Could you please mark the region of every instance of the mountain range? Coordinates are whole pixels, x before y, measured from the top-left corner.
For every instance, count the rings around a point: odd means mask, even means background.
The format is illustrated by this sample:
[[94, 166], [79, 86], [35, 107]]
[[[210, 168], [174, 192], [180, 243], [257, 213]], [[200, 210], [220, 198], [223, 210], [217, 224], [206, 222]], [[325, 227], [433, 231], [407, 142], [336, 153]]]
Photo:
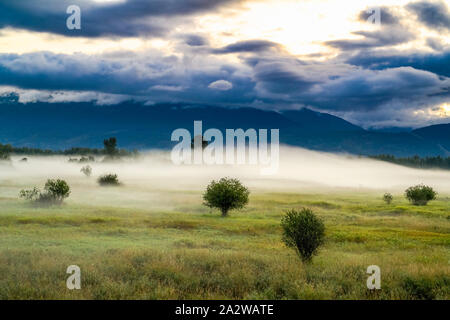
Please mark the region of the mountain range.
[[141, 150], [155, 148], [170, 149], [175, 143], [170, 140], [172, 131], [181, 127], [193, 132], [194, 120], [202, 120], [204, 132], [207, 128], [227, 129], [280, 129], [280, 142], [284, 144], [322, 151], [347, 153], [365, 155], [391, 154], [399, 157], [410, 156], [450, 156], [450, 124], [435, 125], [414, 130], [393, 132], [366, 130], [338, 117], [329, 114], [317, 112], [307, 109], [278, 111], [271, 111], [252, 108], [229, 108], [201, 105], [181, 104], [166, 104], [146, 105], [130, 102], [114, 105], [103, 106], [90, 103], [19, 103], [13, 99], [4, 99], [0, 103], [0, 143], [21, 147], [43, 148], [57, 150], [79, 147], [101, 148], [103, 139], [113, 136], [117, 137], [120, 148]]

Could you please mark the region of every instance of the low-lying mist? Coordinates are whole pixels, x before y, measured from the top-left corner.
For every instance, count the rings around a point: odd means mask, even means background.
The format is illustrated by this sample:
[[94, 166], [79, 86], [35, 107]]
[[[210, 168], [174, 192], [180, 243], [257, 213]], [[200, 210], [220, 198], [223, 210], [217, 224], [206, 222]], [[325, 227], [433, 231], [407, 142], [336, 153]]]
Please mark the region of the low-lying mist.
[[[21, 188], [43, 187], [46, 180], [52, 178], [61, 178], [66, 180], [72, 188], [71, 201], [90, 204], [117, 205], [171, 209], [182, 205], [187, 201], [198, 201], [198, 192], [203, 190], [212, 179], [218, 179], [225, 176], [238, 178], [254, 192], [301, 192], [305, 193], [336, 192], [345, 192], [351, 190], [390, 192], [401, 192], [409, 186], [422, 183], [430, 185], [441, 194], [450, 194], [450, 172], [442, 170], [425, 170], [409, 168], [371, 159], [311, 151], [298, 148], [280, 147], [280, 163], [278, 173], [266, 176], [260, 174], [260, 167], [247, 165], [174, 165], [170, 159], [170, 152], [156, 151], [143, 152], [137, 159], [125, 159], [115, 162], [101, 162], [102, 158], [97, 158], [95, 163], [77, 163], [68, 162], [69, 156], [28, 156], [28, 162], [19, 161], [24, 157], [12, 157], [12, 165], [0, 165], [0, 197], [16, 197]], [[97, 183], [97, 177], [107, 173], [116, 173], [123, 184], [119, 187], [100, 187]], [[92, 177], [85, 177], [79, 170], [88, 164], [92, 167]], [[184, 197], [178, 197], [182, 192]]]

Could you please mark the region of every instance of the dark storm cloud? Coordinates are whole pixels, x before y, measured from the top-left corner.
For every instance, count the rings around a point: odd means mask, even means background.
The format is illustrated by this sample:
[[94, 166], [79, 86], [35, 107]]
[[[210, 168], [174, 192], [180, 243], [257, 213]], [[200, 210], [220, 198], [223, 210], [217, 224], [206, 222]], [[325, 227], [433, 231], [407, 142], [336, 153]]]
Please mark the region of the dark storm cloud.
[[[237, 2], [237, 0], [129, 0], [125, 2], [111, 3], [97, 3], [87, 0], [47, 0], [33, 1], [1, 0], [0, 5], [0, 28], [11, 27], [36, 31], [54, 33], [69, 36], [97, 37], [102, 36], [116, 36], [120, 37], [160, 35], [173, 27], [173, 21], [167, 18], [210, 10], [229, 3]], [[67, 17], [66, 10], [69, 5], [77, 5], [81, 7], [82, 24], [82, 30], [68, 30], [66, 26]]]
[[328, 41], [324, 44], [346, 51], [381, 47], [397, 45], [402, 43], [407, 42], [415, 38], [414, 34], [408, 30], [402, 27], [398, 26], [399, 27], [383, 27], [381, 30], [369, 32], [367, 31], [361, 31], [353, 32], [353, 34], [365, 37], [362, 39], [348, 39]]
[[396, 101], [402, 101], [399, 105], [406, 109], [411, 102], [424, 101], [430, 96], [437, 94], [446, 95], [450, 93], [448, 87], [450, 83], [449, 79], [441, 79], [436, 75], [430, 72], [414, 69], [410, 67], [402, 67], [383, 70], [356, 70], [338, 78], [326, 82], [315, 88], [305, 96], [305, 102], [315, 105], [327, 110], [351, 110], [360, 112], [364, 110], [376, 110], [381, 106]]
[[[28, 89], [46, 90], [87, 91], [102, 94], [118, 94], [137, 97], [145, 101], [206, 103], [212, 105], [255, 105], [259, 104], [272, 109], [283, 108], [290, 104], [310, 106], [322, 111], [356, 113], [373, 112], [395, 103], [396, 113], [411, 112], [411, 107], [428, 103], [432, 97], [436, 102], [448, 100], [450, 92], [450, 79], [431, 72], [410, 67], [396, 67], [395, 59], [391, 58], [392, 65], [380, 67], [372, 60], [364, 61], [353, 56], [352, 64], [337, 61], [313, 62], [303, 61], [291, 56], [281, 55], [272, 51], [264, 55], [257, 54], [243, 58], [245, 65], [221, 62], [216, 55], [206, 55], [186, 69], [183, 61], [192, 57], [165, 56], [158, 52], [106, 55], [85, 55], [81, 54], [67, 55], [42, 52], [25, 54], [0, 54], [0, 85], [5, 85]], [[212, 83], [231, 83], [230, 90], [214, 90]], [[69, 102], [71, 94], [66, 94]], [[389, 113], [385, 110], [385, 115], [389, 118]], [[383, 60], [378, 63], [383, 66]]]
[[308, 74], [300, 68], [296, 68], [294, 65], [284, 62], [272, 61], [274, 62], [263, 62], [265, 63], [258, 62], [254, 67], [253, 73], [254, 75], [254, 79], [257, 83], [258, 89], [265, 91], [266, 94], [278, 94], [298, 96], [309, 89], [317, 82], [308, 77]]
[[[399, 19], [396, 15], [392, 13], [390, 8], [386, 7], [381, 7], [380, 10], [380, 23], [382, 24], [386, 24], [390, 25], [397, 24], [399, 23]], [[366, 11], [361, 11], [358, 17], [360, 21], [368, 21], [368, 18], [373, 15], [373, 11], [369, 10], [364, 10]]]
[[196, 35], [187, 35], [183, 37], [187, 45], [195, 47], [198, 46], [203, 46], [208, 44], [209, 43], [208, 39], [202, 36]]
[[250, 52], [252, 53], [265, 51], [274, 48], [279, 48], [279, 44], [270, 41], [262, 40], [249, 40], [245, 41], [240, 41], [226, 46], [222, 48], [217, 49], [213, 49], [212, 52], [218, 54], [239, 53], [246, 52]]
[[[91, 56], [80, 54], [73, 55], [55, 54], [47, 52], [20, 54], [0, 54], [0, 85], [13, 86], [24, 89], [85, 91], [148, 97], [148, 99], [162, 101], [200, 101], [204, 103], [237, 102], [248, 102], [254, 99], [251, 95], [254, 85], [249, 77], [235, 74], [237, 67], [222, 65], [209, 66], [205, 69], [193, 67], [186, 71], [181, 60], [174, 56], [142, 55], [133, 54], [128, 57], [117, 56], [111, 59], [106, 56]], [[212, 83], [224, 79], [237, 87], [225, 92], [218, 92], [207, 87]]]
[[384, 69], [409, 66], [417, 69], [429, 71], [442, 76], [450, 77], [450, 50], [445, 52], [432, 54], [426, 53], [400, 54], [386, 53], [383, 55], [379, 53], [369, 52], [364, 52], [354, 55], [346, 60], [347, 63], [371, 69], [379, 70]]
[[441, 1], [434, 2], [424, 1], [409, 4], [405, 7], [416, 14], [421, 22], [431, 28], [440, 30], [441, 29], [445, 29], [450, 30], [450, 12], [445, 2]]

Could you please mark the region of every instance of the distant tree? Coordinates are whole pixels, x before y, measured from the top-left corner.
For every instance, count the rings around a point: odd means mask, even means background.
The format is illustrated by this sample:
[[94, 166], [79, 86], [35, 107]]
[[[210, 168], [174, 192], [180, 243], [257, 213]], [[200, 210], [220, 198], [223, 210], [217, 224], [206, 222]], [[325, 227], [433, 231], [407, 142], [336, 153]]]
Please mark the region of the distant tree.
[[405, 196], [413, 205], [422, 206], [427, 205], [429, 201], [434, 200], [436, 199], [437, 193], [431, 187], [421, 184], [419, 185], [413, 186], [409, 188], [405, 191]]
[[397, 164], [410, 167], [427, 169], [428, 168], [435, 168], [450, 169], [450, 157], [445, 158], [440, 156], [430, 157], [426, 157], [422, 158], [416, 155], [416, 156], [404, 158], [397, 158], [391, 155], [379, 155], [370, 157], [372, 158]]
[[81, 163], [95, 162], [95, 158], [92, 156], [82, 156], [78, 162]]
[[104, 141], [104, 145], [105, 153], [108, 157], [113, 158], [118, 154], [117, 143], [117, 139], [114, 137], [110, 137], [112, 138], [106, 139]]
[[282, 218], [281, 225], [283, 229], [283, 241], [289, 248], [294, 248], [302, 260], [302, 261], [307, 262], [311, 261], [312, 257], [316, 254], [318, 249], [324, 242], [325, 231], [325, 227], [322, 221], [316, 217], [312, 210], [304, 207], [301, 211], [293, 210], [286, 212], [286, 215]]
[[223, 178], [216, 182], [213, 180], [207, 187], [206, 191], [203, 196], [204, 201], [204, 205], [205, 205], [211, 208], [217, 208], [221, 210], [223, 218], [227, 216], [229, 211], [235, 209], [242, 209], [248, 203], [250, 191], [244, 186], [241, 183], [238, 179]]
[[391, 204], [392, 200], [393, 202], [393, 197], [391, 193], [386, 193], [383, 195], [383, 199], [387, 204]]
[[87, 165], [85, 166], [83, 166], [80, 171], [81, 172], [86, 176], [89, 177], [92, 175], [92, 170], [91, 166]]
[[6, 161], [10, 160], [10, 155], [13, 151], [13, 149], [11, 145], [4, 145], [0, 144], [0, 161]]

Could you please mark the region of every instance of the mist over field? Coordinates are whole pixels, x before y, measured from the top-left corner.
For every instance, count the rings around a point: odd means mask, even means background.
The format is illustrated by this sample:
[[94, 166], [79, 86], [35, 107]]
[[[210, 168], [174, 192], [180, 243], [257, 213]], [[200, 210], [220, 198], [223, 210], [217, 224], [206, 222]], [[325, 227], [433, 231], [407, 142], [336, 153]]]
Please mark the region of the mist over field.
[[[271, 176], [263, 176], [258, 166], [174, 165], [168, 151], [149, 151], [136, 158], [122, 158], [115, 162], [103, 162], [102, 156], [90, 163], [68, 162], [73, 156], [27, 156], [27, 162], [21, 161], [25, 156], [13, 156], [10, 164], [0, 164], [0, 263], [6, 277], [0, 280], [0, 298], [21, 299], [348, 299], [424, 299], [424, 291], [427, 299], [448, 299], [450, 292], [448, 284], [450, 229], [449, 211], [450, 171], [420, 170], [355, 156], [330, 154], [289, 147], [280, 147], [279, 173]], [[325, 223], [325, 243], [309, 267], [301, 263], [296, 253], [283, 243], [280, 222], [287, 210], [309, 208]], [[229, 217], [221, 217], [220, 210], [204, 207], [202, 194], [212, 179], [219, 179], [226, 176], [238, 178], [251, 192], [248, 205], [241, 210], [231, 210]], [[64, 179], [70, 185], [71, 193], [61, 206], [42, 207], [18, 198], [20, 189], [43, 188], [47, 179]], [[413, 206], [404, 196], [405, 189], [420, 182], [429, 185], [440, 194], [426, 206]], [[366, 270], [369, 265], [378, 265], [382, 271], [382, 290], [375, 296], [366, 288]], [[66, 268], [75, 264], [82, 269], [82, 290], [68, 290], [66, 286]], [[122, 185], [113, 187], [100, 186], [96, 179], [105, 173], [116, 173]], [[92, 166], [92, 177], [86, 177], [80, 170], [85, 165]], [[393, 203], [387, 204], [382, 197], [385, 192], [392, 192]]]
[[[273, 175], [260, 175], [260, 166], [240, 165], [174, 165], [170, 159], [170, 152], [162, 151], [147, 151], [135, 160], [131, 158], [109, 163], [101, 162], [102, 158], [97, 158], [95, 162], [89, 163], [93, 171], [91, 178], [86, 177], [79, 171], [86, 163], [68, 163], [69, 156], [28, 157], [28, 162], [19, 162], [23, 157], [12, 157], [12, 166], [0, 166], [0, 186], [3, 196], [16, 197], [21, 188], [42, 187], [48, 178], [65, 178], [73, 190], [69, 201], [92, 204], [160, 209], [172, 209], [186, 201], [186, 195], [180, 198], [175, 195], [179, 192], [192, 191], [192, 201], [199, 201], [198, 192], [203, 191], [211, 180], [223, 177], [237, 177], [254, 192], [288, 192], [317, 193], [357, 191], [392, 192], [402, 193], [409, 186], [422, 183], [430, 185], [442, 195], [450, 193], [450, 172], [442, 170], [426, 170], [410, 168], [370, 159], [353, 156], [316, 152], [298, 148], [282, 147], [280, 151], [280, 163], [278, 172]], [[108, 173], [117, 173], [123, 186], [102, 188], [97, 185], [98, 176]]]

